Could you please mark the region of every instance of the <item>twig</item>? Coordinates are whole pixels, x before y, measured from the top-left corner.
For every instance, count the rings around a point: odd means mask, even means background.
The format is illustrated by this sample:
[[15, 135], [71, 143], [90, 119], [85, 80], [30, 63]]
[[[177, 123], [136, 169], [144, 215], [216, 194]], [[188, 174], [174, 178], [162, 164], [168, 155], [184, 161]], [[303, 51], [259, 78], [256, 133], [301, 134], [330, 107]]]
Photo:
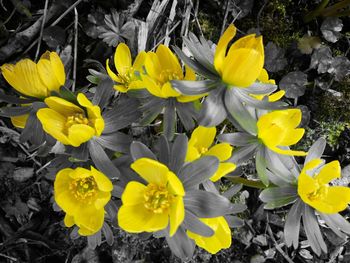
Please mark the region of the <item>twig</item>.
[[171, 34], [181, 22], [182, 21], [179, 21], [169, 30], [168, 35], [165, 35], [162, 39], [159, 39], [161, 40], [157, 42], [156, 45], [153, 46], [151, 50], [153, 51], [169, 34]]
[[203, 31], [202, 30], [197, 16], [199, 4], [199, 0], [196, 3], [196, 7], [194, 7], [192, 0], [190, 0], [191, 5], [194, 11], [194, 17], [199, 30], [201, 35], [202, 36], [204, 37]]
[[74, 34], [75, 32], [74, 39], [74, 52], [73, 69], [73, 77], [72, 92], [75, 92], [76, 78], [77, 66], [77, 62], [78, 44], [78, 13], [76, 8], [74, 8], [74, 13], [75, 17], [74, 24]]
[[4, 25], [9, 22], [9, 21], [15, 13], [16, 9], [17, 8], [13, 8], [12, 12], [11, 13], [7, 19], [2, 23]]
[[38, 44], [35, 56], [35, 61], [37, 61], [39, 55], [41, 44], [43, 33], [46, 21], [48, 6], [48, 2], [50, 1], [46, 0], [45, 0], [45, 4], [44, 9], [43, 18], [42, 22], [39, 36], [38, 40]]
[[265, 0], [262, 7], [260, 9], [257, 15], [257, 28], [260, 33], [260, 18], [263, 11], [268, 1], [269, 0]]
[[277, 251], [281, 254], [288, 263], [294, 263], [294, 261], [281, 249], [282, 248], [280, 247], [284, 245], [284, 243], [280, 244], [278, 244], [275, 238], [274, 238], [272, 230], [268, 222], [267, 223], [267, 230], [270, 237], [274, 243]]
[[[84, 0], [77, 0], [74, 4], [67, 9], [63, 14], [62, 12], [62, 15], [57, 18], [49, 27], [57, 25], [66, 15], [76, 7], [79, 3], [83, 1]], [[22, 53], [26, 53], [37, 43], [38, 39], [37, 39]]]
[[226, 27], [226, 22], [228, 14], [230, 0], [226, 0], [225, 12], [222, 26], [220, 35], [223, 35], [224, 31]]
[[0, 253], [0, 256], [12, 261], [16, 262], [19, 261], [15, 258], [10, 256], [8, 256], [2, 253]]

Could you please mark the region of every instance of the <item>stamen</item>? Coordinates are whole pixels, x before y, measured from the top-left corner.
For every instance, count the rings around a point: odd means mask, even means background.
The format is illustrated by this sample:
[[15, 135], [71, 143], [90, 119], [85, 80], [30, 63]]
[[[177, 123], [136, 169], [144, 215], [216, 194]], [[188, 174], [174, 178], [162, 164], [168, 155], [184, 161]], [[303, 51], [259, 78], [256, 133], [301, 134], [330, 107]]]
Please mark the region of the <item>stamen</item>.
[[151, 184], [148, 184], [147, 188], [144, 194], [144, 201], [145, 199], [144, 205], [147, 209], [155, 213], [162, 213], [167, 209], [168, 209], [171, 203], [173, 198], [171, 194], [170, 194], [165, 186], [160, 186], [153, 183], [149, 183]]
[[93, 176], [89, 176], [91, 177], [79, 178], [74, 180], [70, 183], [69, 188], [75, 198], [79, 201], [89, 204], [91, 204], [93, 200], [97, 193], [97, 184]]

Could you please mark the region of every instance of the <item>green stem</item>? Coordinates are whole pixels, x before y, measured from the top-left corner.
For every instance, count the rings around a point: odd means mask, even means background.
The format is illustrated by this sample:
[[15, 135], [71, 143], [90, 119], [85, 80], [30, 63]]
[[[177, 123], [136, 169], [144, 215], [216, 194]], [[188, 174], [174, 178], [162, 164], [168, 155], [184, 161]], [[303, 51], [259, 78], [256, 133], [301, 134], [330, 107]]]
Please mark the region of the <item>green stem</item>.
[[254, 181], [246, 179], [241, 177], [235, 176], [232, 176], [228, 177], [224, 177], [226, 178], [232, 182], [236, 184], [243, 184], [243, 185], [248, 187], [260, 189], [263, 189], [268, 188], [260, 181]]

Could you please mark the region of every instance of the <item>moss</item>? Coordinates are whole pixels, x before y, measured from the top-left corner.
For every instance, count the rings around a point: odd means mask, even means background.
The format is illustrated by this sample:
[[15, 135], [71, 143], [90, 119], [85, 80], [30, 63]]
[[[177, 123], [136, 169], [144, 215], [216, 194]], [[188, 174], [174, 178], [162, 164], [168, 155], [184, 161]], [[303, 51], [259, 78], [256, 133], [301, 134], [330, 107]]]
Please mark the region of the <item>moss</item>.
[[213, 18], [213, 16], [211, 16], [205, 13], [201, 12], [199, 12], [198, 15], [198, 21], [200, 25], [203, 32], [205, 38], [208, 39], [212, 40], [214, 42], [218, 42], [216, 41], [220, 38], [221, 24], [216, 22], [212, 20]]

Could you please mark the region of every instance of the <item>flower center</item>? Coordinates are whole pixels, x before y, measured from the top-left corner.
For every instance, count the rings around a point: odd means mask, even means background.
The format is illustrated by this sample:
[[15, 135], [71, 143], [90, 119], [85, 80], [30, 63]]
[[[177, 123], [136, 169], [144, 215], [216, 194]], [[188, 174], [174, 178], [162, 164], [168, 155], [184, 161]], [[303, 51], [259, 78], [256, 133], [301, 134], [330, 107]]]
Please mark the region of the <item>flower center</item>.
[[77, 124], [82, 124], [89, 125], [89, 120], [84, 116], [85, 115], [81, 113], [77, 113], [68, 117], [67, 116], [66, 124], [65, 124], [67, 131], [72, 125]]
[[327, 184], [319, 185], [318, 183], [316, 190], [308, 194], [307, 195], [308, 199], [312, 201], [314, 201], [322, 199], [327, 195], [328, 190], [329, 186]]
[[207, 152], [208, 150], [208, 148], [204, 147], [200, 147], [198, 150], [201, 155]]
[[144, 205], [146, 208], [154, 213], [162, 213], [167, 209], [168, 209], [171, 203], [172, 199], [172, 195], [170, 194], [165, 186], [160, 186], [153, 183], [148, 183], [146, 191], [145, 189], [144, 198], [145, 200]]
[[167, 69], [168, 70], [163, 70], [160, 74], [159, 78], [161, 83], [165, 83], [171, 80], [177, 80], [183, 78], [177, 74], [179, 73], [177, 73], [171, 70]]
[[77, 200], [85, 202], [89, 204], [92, 203], [93, 198], [96, 196], [97, 192], [97, 184], [93, 176], [88, 176], [90, 177], [80, 178], [76, 179], [71, 182], [69, 186], [69, 190], [70, 190]]
[[135, 70], [131, 67], [132, 68], [127, 68], [127, 69], [126, 73], [122, 75], [120, 73], [119, 76], [122, 80], [123, 81], [122, 85], [123, 84], [127, 87], [128, 87], [131, 81], [135, 79], [135, 75], [134, 74]]

